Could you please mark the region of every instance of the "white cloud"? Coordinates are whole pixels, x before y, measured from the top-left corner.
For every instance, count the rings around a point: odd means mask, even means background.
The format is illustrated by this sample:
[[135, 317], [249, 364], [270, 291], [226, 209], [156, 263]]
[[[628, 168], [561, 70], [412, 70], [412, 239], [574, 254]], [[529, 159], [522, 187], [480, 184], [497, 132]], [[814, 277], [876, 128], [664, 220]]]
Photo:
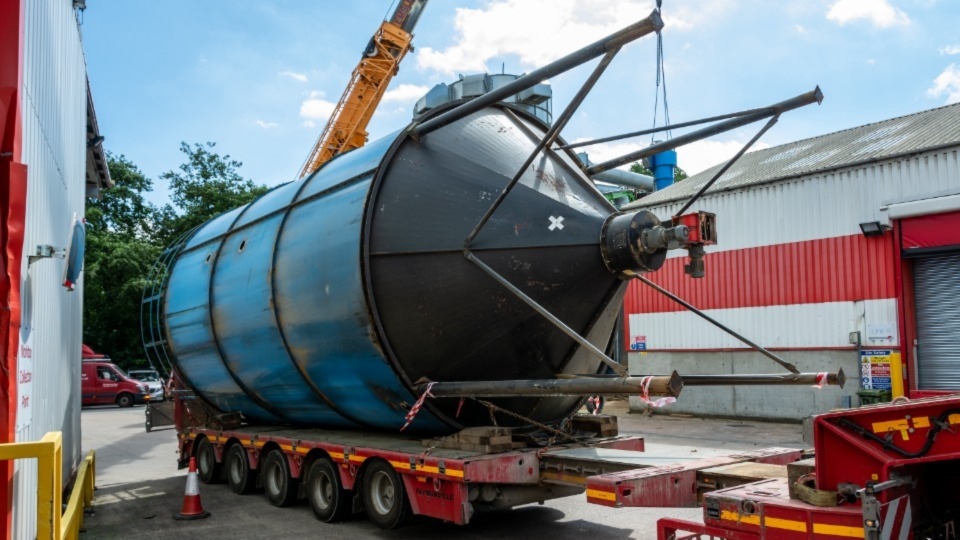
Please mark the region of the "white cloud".
[[945, 55], [953, 55], [960, 54], [960, 44], [953, 45], [945, 46], [939, 49], [940, 54]]
[[884, 28], [901, 25], [908, 25], [910, 20], [906, 13], [890, 4], [887, 0], [836, 0], [829, 9], [826, 18], [839, 24], [844, 25], [850, 22], [860, 20], [867, 20], [878, 28]]
[[384, 95], [382, 101], [384, 103], [397, 102], [411, 104], [424, 95], [431, 88], [427, 86], [408, 84], [400, 84], [397, 88], [387, 91]]
[[[702, 140], [678, 148], [678, 166], [691, 176], [723, 162], [734, 156], [749, 139], [724, 141], [708, 140]], [[649, 145], [645, 142], [624, 142], [604, 143], [577, 150], [587, 152], [591, 161], [596, 164], [644, 148]], [[751, 151], [769, 148], [769, 144], [759, 141], [751, 147]], [[626, 165], [623, 169], [630, 168]]]
[[300, 82], [307, 82], [308, 79], [306, 74], [290, 71], [285, 71], [280, 73], [281, 76], [284, 76]]
[[933, 87], [927, 90], [928, 97], [936, 98], [945, 95], [947, 99], [945, 104], [960, 103], [960, 66], [951, 63], [934, 81]]
[[794, 27], [795, 31], [799, 34], [803, 34], [807, 32], [806, 28], [803, 26], [799, 24], [795, 24]]
[[278, 127], [279, 124], [278, 124], [274, 122], [267, 122], [259, 119], [255, 121], [256, 125], [262, 128], [266, 129], [270, 129]]
[[[422, 46], [417, 54], [418, 67], [448, 74], [485, 71], [487, 61], [511, 56], [518, 57], [522, 68], [538, 67], [599, 39], [649, 15], [655, 6], [652, 0], [489, 0], [481, 9], [458, 8], [454, 20], [454, 44], [442, 50]], [[671, 6], [664, 16], [665, 27], [674, 30], [686, 30], [708, 23], [720, 25], [718, 19], [736, 3], [732, 0], [716, 0], [692, 6], [682, 5]]]
[[314, 127], [313, 120], [326, 123], [336, 107], [336, 103], [331, 102], [324, 99], [325, 95], [323, 92], [313, 91], [308, 99], [301, 104], [299, 116], [306, 119], [305, 125], [308, 127]]

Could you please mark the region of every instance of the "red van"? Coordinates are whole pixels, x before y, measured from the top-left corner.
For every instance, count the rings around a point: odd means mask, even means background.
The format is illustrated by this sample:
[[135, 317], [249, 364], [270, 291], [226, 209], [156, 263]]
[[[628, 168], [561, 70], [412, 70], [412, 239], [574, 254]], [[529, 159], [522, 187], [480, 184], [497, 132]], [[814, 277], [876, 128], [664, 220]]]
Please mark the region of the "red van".
[[82, 360], [81, 387], [82, 405], [116, 404], [122, 407], [129, 407], [136, 403], [143, 403], [148, 401], [149, 389], [147, 385], [130, 378], [116, 365], [108, 361], [97, 359], [97, 360]]

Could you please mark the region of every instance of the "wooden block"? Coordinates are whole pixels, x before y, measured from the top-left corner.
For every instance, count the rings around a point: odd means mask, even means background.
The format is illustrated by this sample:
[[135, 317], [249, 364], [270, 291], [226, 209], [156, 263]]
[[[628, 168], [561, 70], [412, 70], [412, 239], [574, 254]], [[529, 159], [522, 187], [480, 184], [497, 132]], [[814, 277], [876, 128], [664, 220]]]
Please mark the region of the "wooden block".
[[511, 428], [497, 427], [471, 427], [449, 436], [433, 439], [423, 440], [421, 445], [430, 447], [461, 450], [483, 453], [496, 453], [509, 451], [513, 449], [514, 445]]
[[512, 436], [512, 428], [504, 427], [482, 426], [478, 427], [472, 427], [466, 428], [457, 433], [457, 435], [464, 435], [487, 436], [493, 437], [500, 436]]
[[605, 437], [616, 436], [618, 432], [617, 417], [612, 415], [602, 415], [575, 415], [572, 419], [572, 427], [576, 430], [592, 433], [599, 437]]
[[491, 445], [504, 444], [509, 444], [513, 441], [511, 436], [499, 436], [493, 437], [462, 434], [456, 434], [451, 437], [460, 442], [471, 444]]
[[513, 451], [513, 444], [488, 445], [474, 444], [467, 443], [451, 440], [446, 440], [442, 439], [433, 441], [427, 440], [422, 441], [422, 445], [438, 448], [450, 449], [475, 452], [487, 454]]

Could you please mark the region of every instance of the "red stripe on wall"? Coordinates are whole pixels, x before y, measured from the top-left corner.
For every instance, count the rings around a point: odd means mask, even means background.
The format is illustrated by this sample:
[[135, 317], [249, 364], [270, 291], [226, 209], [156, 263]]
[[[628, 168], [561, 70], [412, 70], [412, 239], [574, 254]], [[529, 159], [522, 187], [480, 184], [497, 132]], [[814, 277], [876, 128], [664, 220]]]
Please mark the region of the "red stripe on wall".
[[[895, 298], [894, 261], [892, 234], [887, 233], [882, 236], [869, 238], [859, 235], [854, 235], [712, 253], [706, 256], [706, 277], [694, 280], [683, 273], [686, 257], [670, 258], [659, 271], [646, 276], [700, 309], [721, 309]], [[639, 282], [635, 281], [629, 285], [624, 304], [626, 314], [684, 311], [681, 306]]]

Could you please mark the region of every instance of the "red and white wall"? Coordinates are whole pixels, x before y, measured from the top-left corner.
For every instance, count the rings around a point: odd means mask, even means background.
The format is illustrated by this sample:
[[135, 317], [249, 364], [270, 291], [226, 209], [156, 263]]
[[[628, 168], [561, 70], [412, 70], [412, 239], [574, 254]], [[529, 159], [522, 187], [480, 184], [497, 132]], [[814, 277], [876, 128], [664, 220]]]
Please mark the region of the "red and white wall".
[[[0, 443], [38, 440], [49, 431], [63, 431], [63, 480], [68, 483], [80, 458], [80, 396], [79, 379], [82, 324], [82, 279], [72, 293], [63, 288], [63, 258], [33, 258], [39, 245], [60, 249], [67, 247], [74, 215], [82, 217], [85, 209], [87, 100], [86, 73], [81, 40], [72, 0], [5, 0], [0, 3], [0, 214], [0, 251], [3, 255], [0, 275], [0, 383]], [[0, 538], [35, 538], [36, 496], [38, 483], [35, 459], [0, 463]]]
[[[736, 187], [703, 197], [694, 208], [717, 214], [718, 244], [707, 249], [706, 278], [692, 279], [683, 274], [684, 252], [675, 252], [651, 279], [765, 347], [776, 350], [804, 371], [833, 371], [842, 367], [851, 382], [845, 390], [801, 388], [686, 389], [674, 409], [678, 411], [778, 418], [798, 418], [843, 405], [846, 394], [855, 406], [860, 369], [857, 345], [851, 343], [851, 332], [860, 332], [862, 347], [900, 351], [907, 325], [903, 324], [900, 248], [893, 230], [876, 237], [864, 237], [858, 224], [868, 222], [890, 223], [887, 210], [889, 202], [960, 190], [960, 161], [954, 148], [759, 185]], [[639, 282], [633, 282], [625, 298], [626, 335], [632, 373], [726, 373], [775, 372], [783, 368], [748, 351], [746, 346]], [[680, 202], [647, 207], [663, 220], [679, 209]]]

